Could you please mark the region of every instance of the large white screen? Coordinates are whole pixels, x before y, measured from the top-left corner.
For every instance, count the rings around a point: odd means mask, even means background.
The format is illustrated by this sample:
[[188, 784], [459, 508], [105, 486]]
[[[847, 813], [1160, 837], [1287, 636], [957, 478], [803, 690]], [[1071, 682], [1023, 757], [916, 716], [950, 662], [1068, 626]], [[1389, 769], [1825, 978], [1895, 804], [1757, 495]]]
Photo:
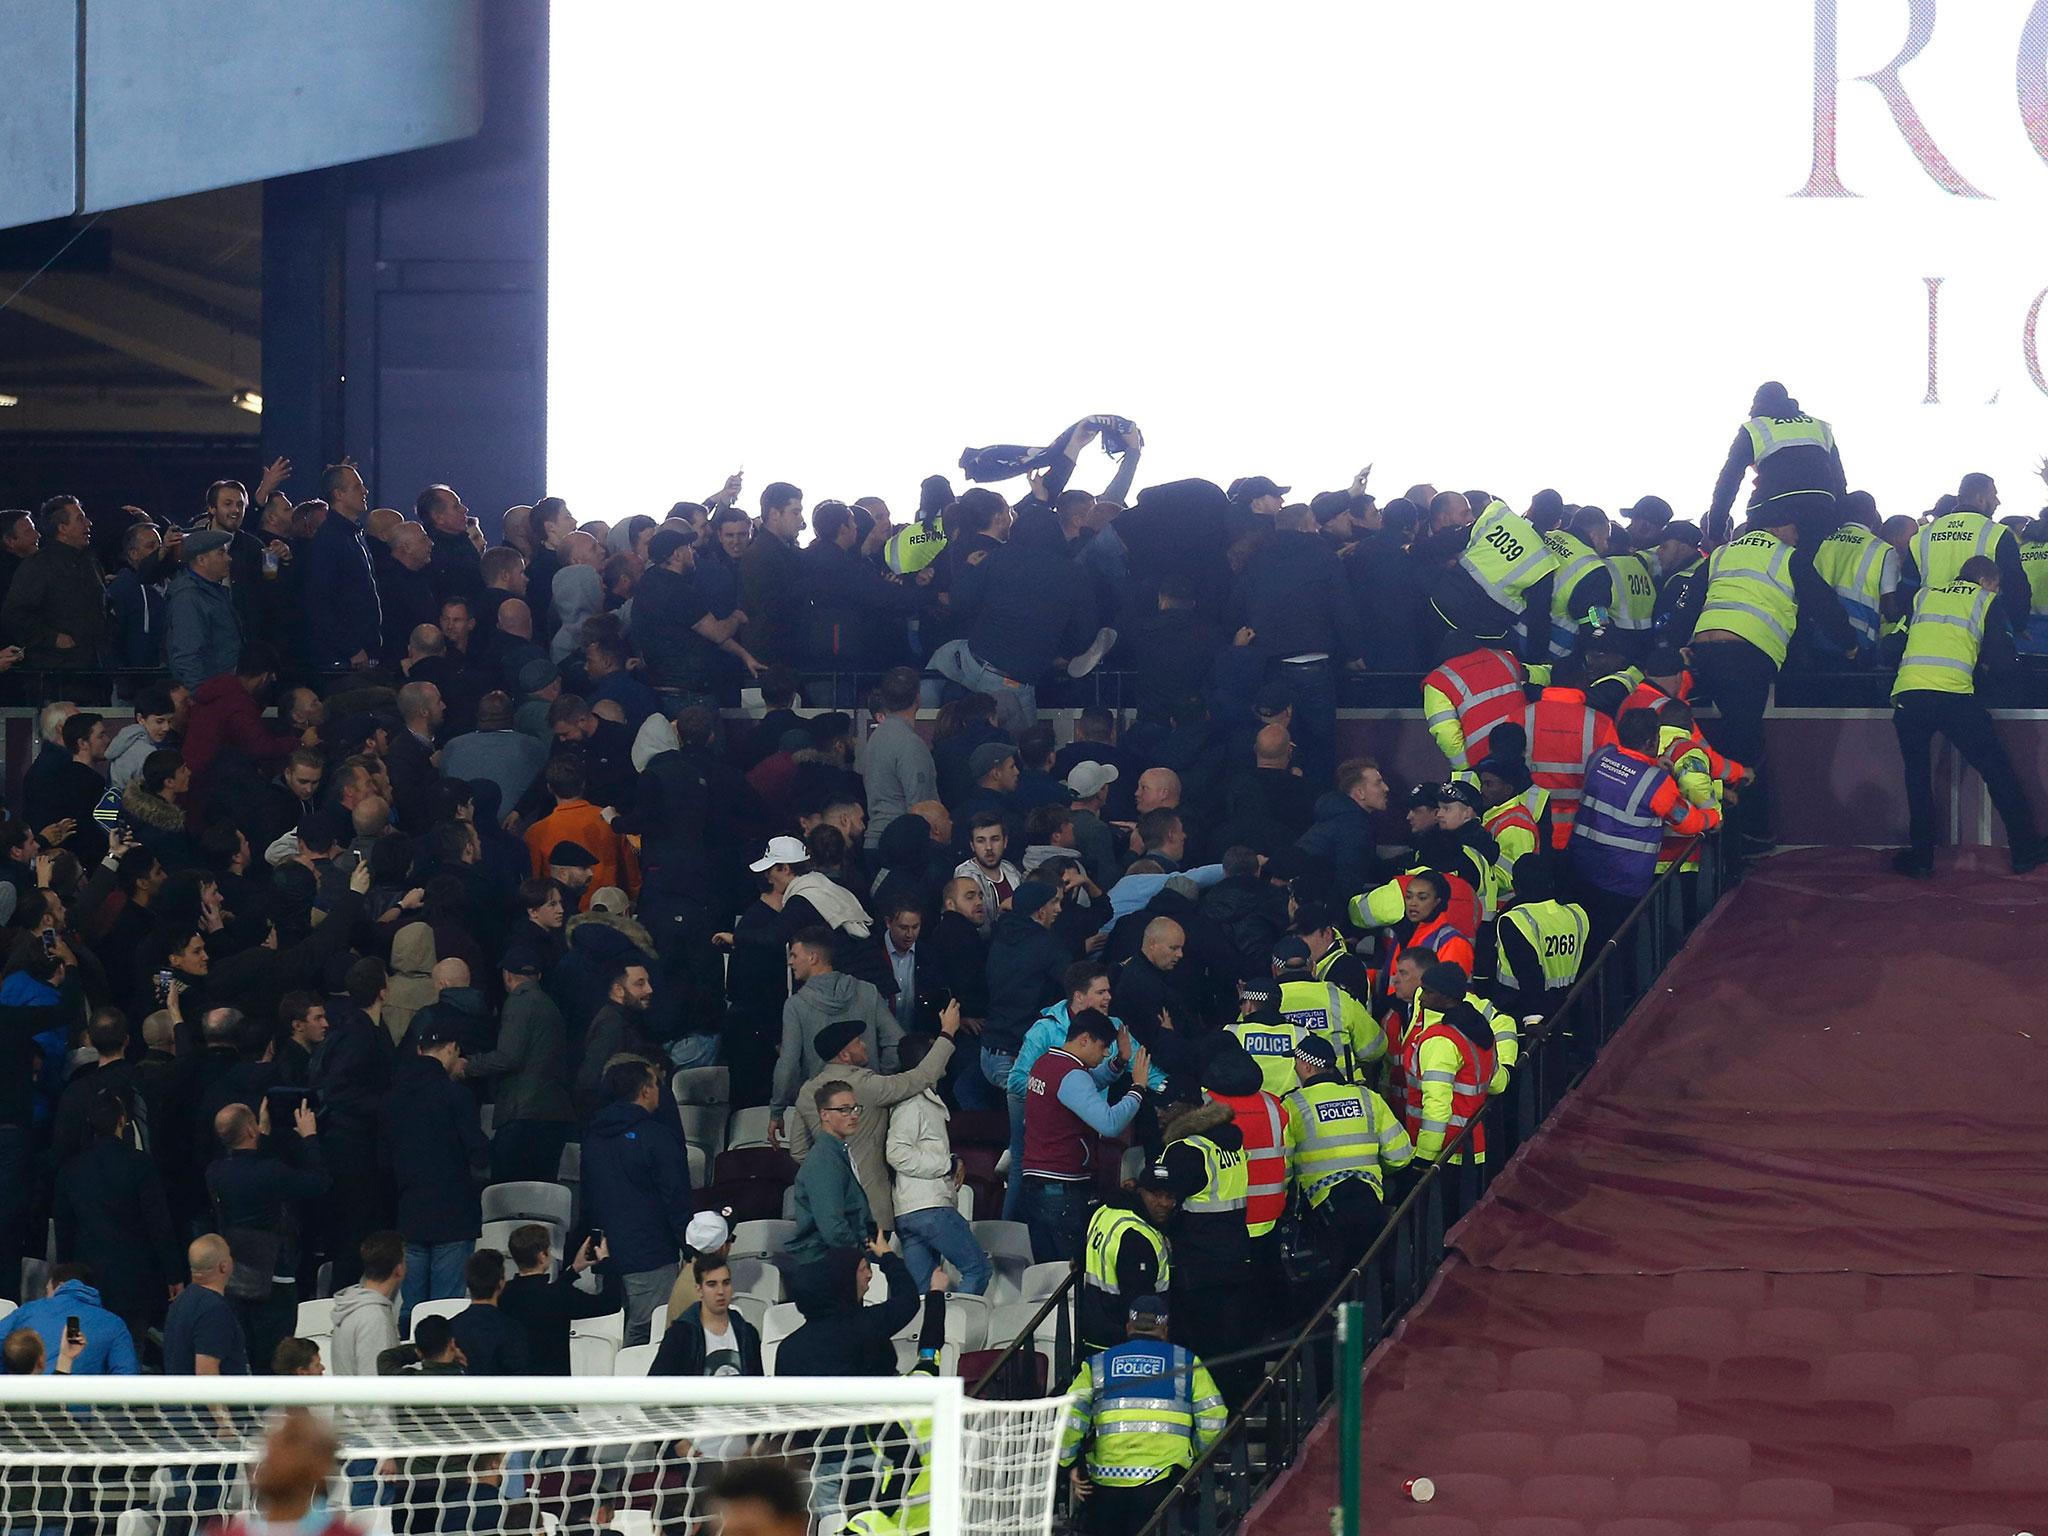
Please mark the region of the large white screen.
[[[1174, 5], [1103, 0], [862, 5], [557, 2], [552, 25], [548, 489], [594, 517], [659, 511], [745, 465], [749, 491], [785, 478], [815, 499], [880, 494], [906, 510], [923, 474], [951, 474], [965, 445], [1041, 441], [1093, 411], [1132, 416], [1148, 440], [1140, 481], [1268, 474], [1305, 492], [1342, 485], [1368, 459], [1383, 496], [1421, 479], [1524, 499], [1541, 485], [1614, 509], [1651, 490], [1696, 515], [1756, 384], [1775, 377], [1837, 427], [1849, 476], [1888, 512], [1919, 511], [1968, 468], [1996, 473], [2010, 508], [2040, 504], [2029, 478], [2048, 437], [2048, 393], [2030, 373], [2026, 323], [2048, 276], [2048, 122], [2036, 86], [2048, 24], [2026, 31], [2029, 0], [1746, 0]], [[1838, 84], [1834, 165], [1849, 196], [1805, 196], [1816, 155], [1816, 73]], [[1864, 80], [1906, 50], [1912, 18], [1934, 28], [1890, 98]], [[1940, 278], [1938, 403], [1929, 404], [1929, 278]], [[1109, 471], [1092, 449], [1075, 483], [1100, 488]], [[1921, 120], [1913, 142], [1894, 121], [1893, 106]]]

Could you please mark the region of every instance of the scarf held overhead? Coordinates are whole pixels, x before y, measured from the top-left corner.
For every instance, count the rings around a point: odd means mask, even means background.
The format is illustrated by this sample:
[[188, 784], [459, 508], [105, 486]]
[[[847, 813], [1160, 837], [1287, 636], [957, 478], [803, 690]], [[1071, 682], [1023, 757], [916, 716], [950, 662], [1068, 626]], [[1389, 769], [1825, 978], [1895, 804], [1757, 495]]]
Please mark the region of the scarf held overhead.
[[1100, 435], [1104, 452], [1119, 460], [1143, 447], [1142, 433], [1130, 419], [1115, 415], [1102, 414], [1085, 417], [1064, 430], [1052, 444], [1042, 447], [1002, 444], [963, 450], [958, 466], [971, 482], [991, 483], [1048, 468], [1048, 493], [1056, 496], [1072, 474], [1081, 451]]

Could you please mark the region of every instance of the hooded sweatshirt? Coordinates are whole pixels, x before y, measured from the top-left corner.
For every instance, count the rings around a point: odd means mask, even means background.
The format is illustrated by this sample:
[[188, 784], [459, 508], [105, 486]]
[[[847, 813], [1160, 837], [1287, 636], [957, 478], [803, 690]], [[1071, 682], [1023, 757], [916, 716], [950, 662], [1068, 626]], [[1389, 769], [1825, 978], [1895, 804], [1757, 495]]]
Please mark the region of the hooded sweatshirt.
[[157, 748], [140, 722], [131, 722], [116, 734], [108, 750], [107, 761], [110, 785], [117, 790], [124, 790], [132, 780], [139, 776], [147, 756]]
[[783, 1027], [770, 1103], [772, 1114], [780, 1120], [793, 1102], [801, 1085], [819, 1072], [824, 1065], [815, 1048], [816, 1034], [828, 1024], [850, 1020], [862, 1023], [872, 1069], [886, 1076], [896, 1071], [897, 1047], [904, 1032], [873, 986], [839, 970], [812, 976], [783, 1006]]
[[895, 1376], [896, 1366], [892, 1337], [914, 1319], [921, 1304], [921, 1292], [899, 1255], [886, 1251], [871, 1263], [888, 1279], [887, 1301], [870, 1308], [856, 1292], [856, 1273], [862, 1253], [854, 1248], [835, 1249], [795, 1271], [789, 1282], [790, 1294], [806, 1321], [779, 1346], [774, 1370], [777, 1376]]
[[440, 995], [430, 977], [438, 960], [432, 927], [426, 922], [411, 922], [400, 928], [392, 941], [388, 992], [382, 1010], [382, 1018], [395, 1043], [403, 1039], [416, 1012], [434, 1003]]
[[560, 625], [549, 648], [551, 657], [558, 664], [573, 653], [579, 651], [583, 641], [582, 629], [585, 621], [601, 611], [603, 606], [603, 583], [598, 571], [588, 566], [572, 565], [557, 571], [552, 586], [553, 607]]
[[337, 1375], [368, 1376], [377, 1374], [377, 1357], [381, 1351], [395, 1348], [399, 1341], [397, 1299], [358, 1283], [344, 1288], [335, 1294], [332, 1318], [332, 1337], [327, 1353], [329, 1368]]

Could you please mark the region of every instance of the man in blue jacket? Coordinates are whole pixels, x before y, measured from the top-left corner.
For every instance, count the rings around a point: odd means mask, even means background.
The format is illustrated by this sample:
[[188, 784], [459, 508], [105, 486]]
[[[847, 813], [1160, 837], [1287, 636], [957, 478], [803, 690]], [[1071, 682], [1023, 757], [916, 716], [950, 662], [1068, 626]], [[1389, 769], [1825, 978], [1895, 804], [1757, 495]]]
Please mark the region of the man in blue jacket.
[[70, 1368], [77, 1375], [117, 1374], [137, 1375], [140, 1371], [132, 1337], [121, 1318], [103, 1306], [99, 1292], [93, 1287], [90, 1267], [81, 1263], [58, 1263], [49, 1270], [47, 1296], [22, 1306], [5, 1319], [4, 1336], [26, 1328], [35, 1331], [43, 1341], [47, 1373], [55, 1370], [69, 1317], [77, 1317], [86, 1344]]
[[626, 1345], [647, 1343], [654, 1309], [666, 1302], [677, 1278], [693, 1203], [686, 1145], [678, 1121], [656, 1115], [661, 1101], [659, 1077], [645, 1060], [629, 1059], [608, 1066], [601, 1080], [602, 1106], [592, 1115], [582, 1140], [582, 1176], [586, 1219], [593, 1230], [601, 1231], [625, 1290]]

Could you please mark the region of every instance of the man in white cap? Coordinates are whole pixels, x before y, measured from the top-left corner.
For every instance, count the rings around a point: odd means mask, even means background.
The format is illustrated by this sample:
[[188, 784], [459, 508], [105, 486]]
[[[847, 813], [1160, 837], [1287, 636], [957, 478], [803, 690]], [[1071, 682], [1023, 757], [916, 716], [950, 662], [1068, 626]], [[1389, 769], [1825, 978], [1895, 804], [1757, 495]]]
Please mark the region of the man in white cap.
[[731, 1245], [729, 1220], [730, 1210], [720, 1211], [700, 1211], [692, 1217], [685, 1230], [685, 1251], [678, 1277], [670, 1292], [668, 1317], [673, 1321], [699, 1299], [699, 1284], [691, 1266], [695, 1260], [724, 1259]]
[[1110, 786], [1120, 778], [1118, 767], [1090, 760], [1075, 764], [1064, 781], [1070, 794], [1075, 846], [1093, 880], [1105, 889], [1114, 884], [1119, 872], [1116, 850], [1117, 841], [1104, 818]]

